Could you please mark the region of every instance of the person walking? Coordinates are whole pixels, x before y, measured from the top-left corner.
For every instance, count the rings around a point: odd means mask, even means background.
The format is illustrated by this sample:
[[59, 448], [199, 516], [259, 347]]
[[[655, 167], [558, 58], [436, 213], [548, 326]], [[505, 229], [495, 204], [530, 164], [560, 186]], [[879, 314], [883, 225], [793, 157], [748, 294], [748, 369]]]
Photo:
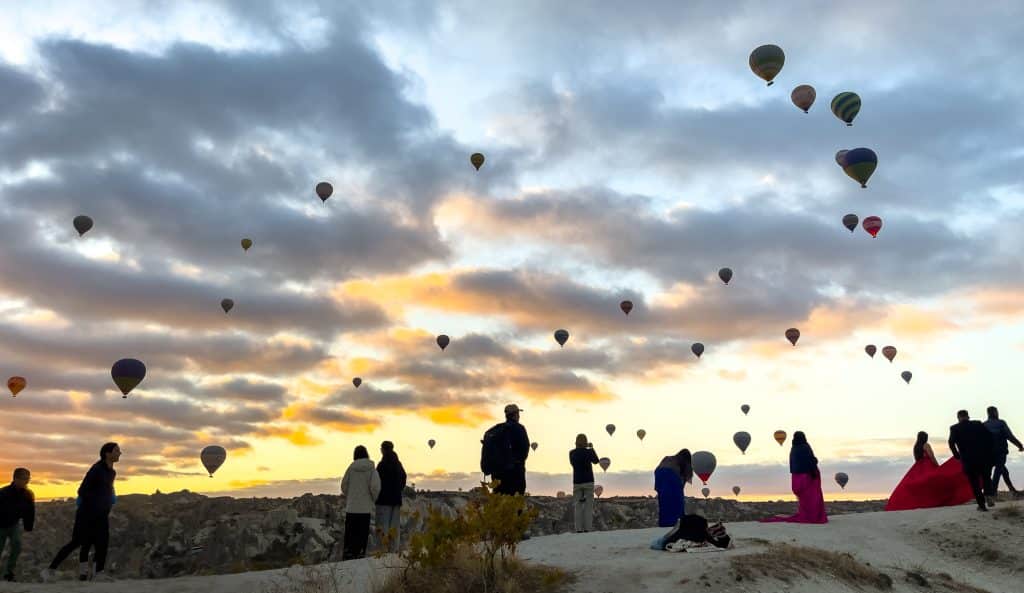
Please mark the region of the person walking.
[[381, 542], [387, 537], [390, 552], [397, 553], [400, 549], [400, 522], [403, 492], [406, 486], [407, 475], [401, 462], [394, 450], [394, 444], [388, 440], [381, 443], [381, 451], [382, 457], [377, 466], [377, 471], [380, 481], [380, 492], [376, 499], [376, 528]]
[[79, 547], [79, 580], [84, 581], [89, 579], [90, 569], [88, 560], [90, 548], [95, 548], [92, 580], [110, 583], [113, 579], [104, 572], [109, 542], [109, 516], [115, 499], [114, 484], [116, 473], [113, 466], [119, 461], [121, 451], [117, 443], [107, 442], [100, 448], [100, 459], [89, 469], [78, 490], [80, 502], [76, 512], [71, 541], [62, 547], [48, 567], [41, 572], [44, 583], [53, 580], [57, 568], [75, 549]]
[[989, 495], [995, 498], [1000, 480], [1004, 480], [1010, 493], [1015, 497], [1020, 497], [1023, 493], [1016, 489], [1010, 479], [1006, 463], [1009, 452], [1009, 443], [1013, 443], [1017, 447], [1019, 452], [1024, 452], [1024, 445], [1015, 437], [1005, 421], [999, 418], [998, 409], [994, 406], [990, 406], [987, 410], [988, 419], [983, 423], [993, 436], [994, 442], [994, 468], [991, 480], [991, 488]]
[[496, 466], [488, 473], [499, 483], [493, 492], [510, 495], [524, 495], [526, 488], [526, 474], [525, 465], [530, 449], [530, 442], [526, 429], [520, 422], [521, 409], [515, 404], [508, 404], [504, 409], [506, 421], [493, 427], [484, 435], [484, 456], [494, 456], [491, 462]]
[[673, 527], [684, 514], [685, 508], [685, 485], [692, 482], [693, 473], [691, 452], [685, 448], [674, 455], [664, 457], [654, 472], [655, 488], [657, 495], [659, 510], [658, 527]]
[[790, 468], [793, 493], [798, 497], [798, 510], [796, 514], [791, 516], [776, 516], [765, 519], [761, 522], [785, 522], [823, 524], [828, 522], [823, 497], [820, 472], [817, 459], [803, 431], [796, 431], [793, 436], [790, 457]]
[[2, 556], [7, 541], [10, 542], [9, 551], [4, 568], [3, 579], [9, 582], [15, 581], [15, 571], [16, 563], [21, 551], [21, 530], [19, 522], [23, 524], [25, 532], [30, 532], [34, 529], [35, 509], [35, 503], [34, 494], [28, 487], [31, 477], [30, 471], [25, 468], [18, 468], [13, 471], [12, 483], [0, 490], [0, 556]]
[[995, 458], [995, 450], [991, 433], [980, 421], [970, 420], [967, 410], [961, 410], [957, 412], [958, 423], [950, 426], [948, 443], [953, 456], [961, 461], [964, 472], [970, 484], [980, 511], [987, 511], [986, 504], [989, 508], [995, 504], [992, 495], [991, 477]]
[[574, 521], [576, 533], [592, 532], [593, 526], [595, 483], [593, 469], [593, 465], [599, 463], [599, 459], [592, 445], [585, 434], [577, 434], [575, 442], [575, 448], [569, 452], [569, 460], [573, 470]]
[[347, 469], [341, 482], [341, 492], [346, 496], [346, 512], [342, 560], [356, 559], [365, 557], [370, 530], [371, 516], [375, 509], [375, 503], [381, 491], [381, 481], [374, 464], [370, 459], [366, 448], [361, 445], [354, 448], [353, 461]]

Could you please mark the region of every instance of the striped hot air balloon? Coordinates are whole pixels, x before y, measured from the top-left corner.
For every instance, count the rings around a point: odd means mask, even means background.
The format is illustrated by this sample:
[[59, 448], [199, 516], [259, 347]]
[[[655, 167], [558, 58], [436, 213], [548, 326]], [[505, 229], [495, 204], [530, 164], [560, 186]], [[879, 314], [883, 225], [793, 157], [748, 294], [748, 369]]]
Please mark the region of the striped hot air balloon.
[[861, 99], [856, 93], [847, 91], [837, 94], [833, 99], [831, 103], [831, 109], [835, 116], [846, 123], [847, 126], [851, 126], [861, 107]]
[[775, 78], [783, 67], [785, 60], [785, 55], [783, 50], [777, 45], [768, 44], [760, 46], [753, 50], [749, 57], [749, 65], [754, 74], [763, 79], [767, 82], [767, 86], [771, 86]]

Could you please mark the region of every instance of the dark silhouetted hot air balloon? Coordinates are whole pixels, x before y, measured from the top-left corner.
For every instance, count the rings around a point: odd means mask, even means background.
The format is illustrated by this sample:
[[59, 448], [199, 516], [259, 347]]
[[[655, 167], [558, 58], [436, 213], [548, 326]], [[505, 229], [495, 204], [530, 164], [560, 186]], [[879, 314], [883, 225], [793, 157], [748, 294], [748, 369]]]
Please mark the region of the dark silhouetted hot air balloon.
[[625, 300], [620, 303], [620, 309], [627, 315], [633, 310], [633, 302], [629, 300]]
[[717, 466], [717, 462], [715, 457], [711, 452], [705, 451], [698, 451], [693, 454], [691, 459], [693, 471], [705, 485]]
[[909, 371], [902, 371], [901, 376], [905, 382], [909, 384], [911, 380], [913, 374]]
[[781, 430], [777, 430], [774, 434], [774, 438], [778, 443], [781, 447], [783, 445], [787, 437], [787, 433]]
[[739, 486], [734, 486], [733, 485], [732, 490], [735, 496], [739, 496], [741, 489]]
[[485, 159], [484, 155], [478, 152], [474, 153], [470, 156], [470, 161], [477, 171], [479, 170], [484, 163]]
[[866, 346], [865, 347], [865, 352], [872, 358], [874, 357], [877, 351], [876, 345], [870, 344]]
[[221, 306], [225, 313], [227, 313], [233, 308], [234, 304], [233, 300], [226, 298], [221, 301]]
[[616, 426], [613, 424], [607, 424], [605, 428], [607, 432], [610, 436], [613, 436], [615, 431], [616, 431]]
[[733, 437], [734, 444], [741, 450], [741, 453], [745, 454], [746, 449], [748, 448], [751, 441], [751, 435], [747, 432], [741, 431], [735, 433]]
[[843, 217], [842, 222], [845, 227], [852, 233], [854, 232], [858, 224], [859, 220], [858, 216], [855, 214], [848, 214]]
[[126, 358], [119, 360], [112, 365], [111, 374], [113, 380], [122, 393], [124, 398], [143, 380], [146, 374], [146, 368], [143, 362], [135, 359]]
[[201, 452], [200, 458], [203, 465], [209, 473], [209, 477], [212, 478], [214, 474], [224, 462], [226, 459], [226, 450], [220, 446], [212, 445], [204, 448]]
[[241, 239], [241, 245], [244, 251], [246, 251], [246, 252], [252, 247], [253, 243], [252, 239], [248, 238], [245, 238]]
[[7, 386], [14, 398], [27, 386], [27, 382], [25, 378], [20, 376], [11, 376], [7, 382]]
[[594, 489], [595, 496], [599, 498], [603, 493], [604, 489], [602, 485], [596, 485]]
[[720, 278], [724, 284], [728, 285], [733, 276], [733, 272], [729, 267], [724, 267], [719, 270], [718, 274]]
[[876, 153], [871, 149], [861, 147], [847, 151], [843, 157], [843, 171], [850, 177], [861, 184], [861, 188], [866, 188], [866, 184], [876, 169], [878, 161]]
[[433, 449], [435, 447], [436, 443], [437, 442], [433, 439], [429, 439], [428, 441], [428, 445], [430, 449]]
[[359, 388], [362, 383], [362, 379], [360, 377], [356, 377], [352, 379], [352, 381], [353, 385], [357, 388]]
[[563, 329], [559, 329], [554, 332], [554, 337], [556, 341], [562, 348], [569, 338], [569, 332]]
[[321, 182], [316, 185], [315, 190], [318, 197], [325, 203], [328, 198], [333, 194], [333, 187], [330, 183], [326, 182]]
[[795, 346], [801, 335], [800, 331], [796, 328], [790, 328], [785, 331], [785, 336], [791, 343], [795, 348]]
[[691, 349], [692, 353], [697, 357], [700, 358], [703, 353], [705, 349], [704, 345], [700, 342], [696, 342], [692, 344]]
[[743, 414], [746, 415], [749, 413], [750, 409], [751, 409], [749, 405], [745, 404], [742, 404], [740, 408]]
[[796, 87], [791, 93], [791, 100], [795, 106], [804, 111], [804, 113], [808, 113], [816, 98], [816, 92], [813, 86], [804, 84]]
[[93, 221], [90, 216], [80, 215], [73, 218], [73, 226], [81, 237], [93, 227]]
[[540, 445], [536, 442], [532, 442], [530, 446], [533, 451], [536, 451], [539, 446]]
[[769, 44], [760, 46], [753, 50], [749, 57], [749, 65], [752, 71], [759, 77], [766, 81], [768, 86], [773, 85], [773, 80], [782, 69], [785, 61], [785, 55], [783, 50], [779, 46]]
[[639, 429], [636, 433], [639, 440], [643, 441], [646, 435], [646, 431], [643, 429]]
[[709, 498], [710, 492], [710, 488], [705, 486], [706, 487], [702, 487], [701, 492], [705, 499]]
[[897, 354], [897, 349], [892, 346], [885, 346], [882, 350], [883, 356], [891, 363]]
[[444, 334], [440, 334], [436, 339], [436, 343], [443, 352], [449, 344], [450, 340], [449, 336]]
[[599, 464], [603, 471], [607, 471], [607, 470], [610, 466], [611, 462], [610, 458], [606, 457], [603, 457], [599, 459]]
[[851, 126], [861, 107], [861, 99], [856, 93], [850, 92], [841, 92], [834, 97], [831, 103], [831, 109], [835, 116], [846, 123], [847, 126]]
[[840, 485], [842, 489], [845, 489], [845, 485], [848, 483], [849, 479], [848, 475], [843, 472], [839, 472], [835, 474], [835, 481]]
[[874, 239], [882, 228], [882, 221], [880, 217], [874, 216], [870, 216], [865, 218], [862, 225], [866, 232], [868, 232]]

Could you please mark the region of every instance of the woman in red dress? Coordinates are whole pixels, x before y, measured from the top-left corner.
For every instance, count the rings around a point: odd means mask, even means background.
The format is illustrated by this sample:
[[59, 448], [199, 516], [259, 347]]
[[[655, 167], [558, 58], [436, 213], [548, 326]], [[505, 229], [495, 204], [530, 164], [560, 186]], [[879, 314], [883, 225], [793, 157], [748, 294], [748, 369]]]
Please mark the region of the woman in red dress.
[[916, 461], [892, 493], [886, 506], [886, 511], [893, 511], [958, 505], [973, 500], [973, 493], [963, 471], [959, 460], [952, 457], [939, 466], [928, 440], [928, 434], [922, 431], [918, 435], [913, 451]]

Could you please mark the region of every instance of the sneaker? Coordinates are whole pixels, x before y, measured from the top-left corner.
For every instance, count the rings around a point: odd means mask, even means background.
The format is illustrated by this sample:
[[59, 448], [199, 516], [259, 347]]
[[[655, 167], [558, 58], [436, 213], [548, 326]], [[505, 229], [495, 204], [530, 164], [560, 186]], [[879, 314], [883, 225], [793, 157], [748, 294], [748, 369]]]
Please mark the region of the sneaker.
[[987, 506], [991, 508], [995, 506], [995, 502], [994, 497], [990, 496], [986, 496], [985, 498]]
[[93, 577], [92, 580], [96, 582], [113, 582], [116, 580], [104, 571], [97, 571]]
[[40, 571], [40, 577], [44, 583], [48, 583], [52, 582], [56, 580], [56, 571], [48, 567]]

